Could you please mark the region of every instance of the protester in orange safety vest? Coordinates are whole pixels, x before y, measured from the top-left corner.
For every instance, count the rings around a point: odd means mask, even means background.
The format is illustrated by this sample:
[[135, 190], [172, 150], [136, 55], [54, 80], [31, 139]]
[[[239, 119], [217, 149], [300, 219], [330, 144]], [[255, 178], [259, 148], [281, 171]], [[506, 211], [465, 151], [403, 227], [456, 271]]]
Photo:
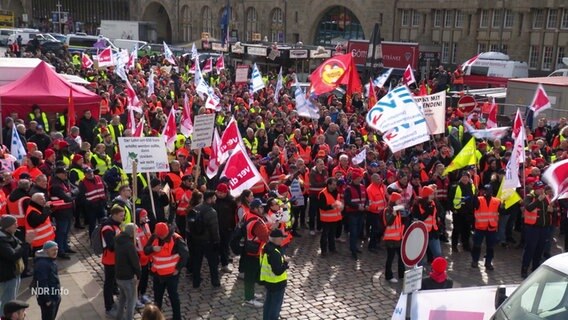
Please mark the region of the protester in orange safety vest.
[[26, 234], [30, 233], [35, 235], [34, 239], [31, 243], [32, 250], [35, 252], [41, 249], [46, 241], [55, 240], [55, 231], [50, 218], [51, 212], [50, 208], [46, 201], [44, 193], [36, 193], [32, 195], [26, 210], [25, 227]]
[[371, 175], [371, 183], [366, 190], [369, 203], [367, 218], [367, 225], [370, 226], [370, 238], [368, 246], [369, 251], [376, 253], [378, 249], [378, 245], [383, 231], [381, 227], [381, 221], [383, 218], [385, 208], [387, 204], [387, 192], [386, 187], [383, 183], [383, 179], [377, 172]]
[[179, 234], [186, 240], [186, 219], [193, 190], [193, 176], [189, 175], [184, 175], [181, 180], [182, 181], [180, 187], [174, 189], [174, 197], [176, 204], [176, 221], [176, 225], [179, 226]]
[[333, 178], [328, 178], [326, 182], [326, 186], [319, 194], [318, 199], [320, 218], [322, 227], [322, 231], [320, 241], [321, 256], [324, 257], [327, 255], [328, 251], [332, 253], [336, 253], [335, 238], [339, 224], [342, 219], [341, 211], [343, 210], [343, 205], [340, 199], [339, 193], [337, 189], [337, 179]]
[[184, 266], [186, 266], [189, 254], [187, 244], [180, 235], [174, 232], [174, 230], [169, 228], [165, 222], [160, 222], [156, 224], [154, 233], [144, 248], [144, 253], [150, 256], [153, 262], [151, 269], [153, 273], [153, 284], [154, 300], [157, 306], [162, 309], [163, 298], [166, 290], [167, 290], [173, 314], [172, 320], [181, 320], [181, 309], [178, 289], [179, 279], [179, 273]]
[[401, 204], [402, 196], [396, 192], [390, 193], [388, 204], [382, 217], [385, 228], [383, 238], [387, 251], [387, 256], [385, 268], [385, 279], [393, 283], [397, 283], [398, 281], [394, 276], [392, 270], [392, 265], [396, 254], [398, 257], [398, 270], [397, 274], [399, 279], [404, 278], [404, 264], [401, 257], [400, 248], [404, 231], [404, 224], [403, 226], [401, 215], [404, 210], [404, 206]]
[[105, 309], [107, 316], [113, 316], [117, 314], [116, 309], [113, 309], [114, 303], [113, 294], [116, 288], [115, 277], [115, 263], [114, 240], [117, 235], [121, 232], [121, 223], [124, 221], [125, 209], [118, 205], [114, 205], [111, 209], [109, 218], [102, 222], [101, 227], [101, 235], [103, 248], [102, 261], [104, 269], [104, 279], [103, 292]]
[[495, 270], [492, 264], [492, 260], [494, 256], [494, 247], [497, 242], [497, 236], [499, 216], [499, 212], [503, 207], [501, 201], [497, 198], [492, 196], [493, 192], [493, 189], [489, 183], [483, 187], [484, 195], [477, 198], [475, 205], [474, 220], [475, 218], [474, 226], [473, 245], [471, 253], [472, 259], [471, 268], [479, 268], [478, 264], [481, 252], [481, 246], [485, 237], [486, 243], [485, 268], [489, 271]]
[[149, 275], [150, 257], [144, 253], [144, 249], [151, 235], [148, 213], [145, 209], [138, 208], [136, 211], [136, 219], [135, 219], [137, 227], [136, 240], [136, 248], [139, 256], [141, 268], [141, 274], [138, 285], [138, 305], [144, 305], [151, 302], [151, 299], [146, 294], [148, 285]]
[[429, 235], [428, 246], [431, 256], [429, 254], [429, 259], [433, 259], [437, 257], [442, 256], [437, 218], [437, 209], [434, 201], [435, 191], [431, 186], [425, 186], [421, 188], [418, 200], [413, 204], [412, 213], [413, 217], [424, 222], [426, 226]]

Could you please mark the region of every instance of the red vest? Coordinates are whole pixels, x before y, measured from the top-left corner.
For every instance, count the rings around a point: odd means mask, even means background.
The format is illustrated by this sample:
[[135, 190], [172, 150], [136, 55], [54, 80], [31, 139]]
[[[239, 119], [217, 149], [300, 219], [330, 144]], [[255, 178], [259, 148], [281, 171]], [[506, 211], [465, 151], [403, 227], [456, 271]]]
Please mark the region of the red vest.
[[[50, 199], [52, 202], [52, 208], [53, 212], [55, 212], [61, 210], [70, 209], [74, 206], [72, 202], [64, 202], [64, 200], [57, 197], [51, 196]], [[61, 183], [60, 185], [65, 193], [70, 193], [70, 191], [68, 187], [65, 183]], [[51, 190], [51, 186], [50, 185], [49, 190]]]
[[102, 201], [106, 200], [106, 195], [103, 182], [100, 176], [95, 175], [93, 180], [84, 178], [82, 181], [84, 185], [86, 190], [85, 197], [88, 202], [95, 202]]
[[186, 190], [180, 187], [174, 190], [175, 199], [177, 204], [176, 215], [181, 216], [186, 216], [187, 214], [187, 210], [189, 206], [190, 200], [192, 196], [192, 191], [188, 189]]
[[499, 212], [500, 200], [492, 196], [488, 205], [485, 197], [478, 197], [479, 204], [479, 208], [474, 212], [475, 222], [475, 229], [483, 231], [497, 231], [499, 216]]
[[383, 216], [383, 222], [386, 227], [384, 233], [383, 240], [388, 241], [388, 240], [393, 241], [401, 241], [404, 233], [404, 225], [402, 224], [402, 220], [400, 214], [397, 214], [393, 223], [392, 224], [387, 226], [386, 218], [386, 214], [384, 215]]
[[[339, 208], [333, 208], [329, 210], [318, 209], [320, 210], [320, 220], [323, 222], [336, 222], [342, 220], [341, 212]], [[326, 204], [330, 206], [334, 204], [337, 201], [339, 201], [339, 197], [340, 193], [338, 191], [338, 198], [336, 199], [329, 193], [327, 188], [324, 188], [321, 192], [320, 194], [324, 194], [326, 198]]]
[[30, 198], [31, 197], [25, 196], [15, 201], [12, 201], [8, 200], [7, 203], [7, 212], [16, 218], [18, 226], [25, 226], [26, 222], [25, 223], [27, 211], [23, 209], [23, 202], [30, 199]]
[[136, 243], [136, 248], [138, 253], [141, 266], [146, 266], [150, 260], [150, 257], [144, 253], [144, 248], [146, 245], [149, 239], [148, 234], [151, 234], [148, 224], [144, 224], [142, 227], [140, 226], [137, 227]]
[[42, 247], [45, 242], [55, 239], [55, 233], [49, 217], [41, 224], [35, 228], [33, 228], [29, 225], [27, 221], [27, 217], [34, 214], [41, 215], [42, 213], [33, 206], [29, 206], [26, 212], [26, 216], [25, 223], [26, 233], [35, 232], [35, 236], [31, 244], [32, 248], [38, 248]]
[[106, 249], [106, 243], [103, 236], [102, 237], [103, 232], [107, 231], [108, 230], [112, 230], [115, 232], [115, 236], [116, 236], [121, 232], [120, 227], [119, 227], [115, 225], [106, 225], [101, 228], [101, 234], [103, 247], [102, 264], [105, 265], [114, 266], [115, 264], [115, 252], [110, 250]]
[[[357, 187], [352, 184], [351, 184], [347, 187], [351, 195], [351, 201], [356, 204], [360, 205], [364, 205], [367, 199], [367, 196], [365, 187], [361, 184], [358, 186], [360, 190], [357, 190]], [[354, 212], [360, 212], [360, 210], [358, 209], [353, 208], [349, 206], [345, 206], [345, 211], [353, 213]]]
[[[170, 239], [161, 246], [161, 250], [152, 254], [152, 260], [153, 262], [151, 270], [155, 273], [161, 276], [167, 276], [171, 275], [175, 272], [177, 263], [178, 263], [180, 258], [179, 254], [173, 253], [173, 249], [175, 245], [175, 241], [181, 238], [180, 234], [174, 233]], [[152, 246], [159, 246], [159, 241], [161, 241], [157, 238], [153, 240]]]
[[[243, 217], [247, 224], [246, 227], [246, 233], [247, 241], [251, 241], [258, 245], [258, 249], [257, 253], [247, 252], [247, 255], [254, 256], [259, 256], [262, 248], [265, 244], [257, 237], [253, 234], [253, 230], [256, 223], [260, 223], [265, 224], [265, 221], [260, 217], [253, 213], [248, 213]], [[246, 249], [246, 244], [245, 247]]]
[[[438, 229], [436, 217], [437, 213], [437, 210], [435, 205], [433, 205], [433, 210], [432, 214], [427, 217], [424, 221], [426, 225], [428, 233], [429, 231], [430, 233], [432, 229], [437, 231]], [[425, 215], [425, 211], [420, 204], [418, 204], [420, 211], [421, 215]]]

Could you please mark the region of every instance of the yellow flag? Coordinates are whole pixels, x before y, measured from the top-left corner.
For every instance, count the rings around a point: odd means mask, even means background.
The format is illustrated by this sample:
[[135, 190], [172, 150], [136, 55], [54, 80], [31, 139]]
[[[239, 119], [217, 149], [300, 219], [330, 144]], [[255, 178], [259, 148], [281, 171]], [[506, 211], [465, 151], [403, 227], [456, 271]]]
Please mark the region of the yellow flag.
[[462, 149], [454, 158], [448, 167], [444, 170], [443, 175], [447, 175], [449, 173], [467, 166], [476, 164], [476, 158], [475, 153], [476, 149], [475, 138], [472, 137], [466, 145]]
[[503, 190], [504, 180], [504, 178], [501, 182], [497, 195], [497, 196], [500, 200], [504, 202], [505, 209], [507, 209], [516, 203], [522, 200], [521, 196], [519, 195], [517, 191], [513, 189]]

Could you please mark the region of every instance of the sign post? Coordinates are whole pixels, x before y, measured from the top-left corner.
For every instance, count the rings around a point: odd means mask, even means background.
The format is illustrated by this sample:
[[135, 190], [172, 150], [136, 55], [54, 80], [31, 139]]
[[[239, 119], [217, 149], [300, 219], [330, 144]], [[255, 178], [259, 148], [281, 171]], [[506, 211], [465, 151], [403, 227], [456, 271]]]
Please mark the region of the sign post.
[[420, 289], [422, 279], [423, 267], [417, 267], [418, 263], [422, 260], [426, 252], [428, 245], [428, 232], [425, 223], [421, 221], [416, 221], [410, 225], [404, 234], [401, 247], [401, 257], [404, 264], [412, 269], [405, 271], [404, 280], [403, 292], [407, 294], [406, 319], [411, 319], [412, 299], [412, 293]]

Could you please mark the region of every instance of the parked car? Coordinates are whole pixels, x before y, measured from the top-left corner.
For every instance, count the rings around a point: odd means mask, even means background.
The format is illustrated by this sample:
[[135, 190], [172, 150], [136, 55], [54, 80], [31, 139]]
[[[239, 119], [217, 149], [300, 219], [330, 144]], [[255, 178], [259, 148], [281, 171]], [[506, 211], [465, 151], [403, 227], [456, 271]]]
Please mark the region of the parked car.
[[63, 43], [67, 42], [66, 41], [67, 36], [63, 34], [57, 33], [49, 33], [50, 35], [59, 41]]

